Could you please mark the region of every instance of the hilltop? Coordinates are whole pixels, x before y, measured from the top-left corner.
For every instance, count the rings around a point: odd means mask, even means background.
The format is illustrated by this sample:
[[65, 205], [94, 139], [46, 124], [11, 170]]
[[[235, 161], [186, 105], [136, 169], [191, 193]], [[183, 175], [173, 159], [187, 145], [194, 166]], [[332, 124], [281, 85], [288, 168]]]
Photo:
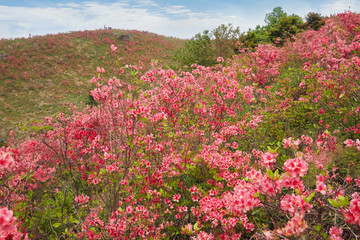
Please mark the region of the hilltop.
[[[72, 103], [82, 109], [90, 101], [89, 92], [92, 88], [90, 81], [97, 73], [97, 67], [104, 68], [109, 77], [117, 70], [113, 68], [115, 60], [119, 69], [128, 64], [139, 64], [140, 60], [147, 67], [152, 60], [156, 60], [160, 66], [166, 67], [172, 64], [172, 53], [184, 44], [184, 40], [162, 36], [152, 33], [133, 30], [102, 29], [93, 31], [81, 31], [9, 40], [5, 39], [0, 41], [0, 103], [2, 107], [0, 114], [0, 139], [7, 138], [9, 131], [16, 128], [19, 124], [24, 126], [27, 122], [41, 119], [46, 116], [53, 116], [66, 109], [65, 104]], [[109, 55], [111, 43], [117, 47], [117, 51]]]

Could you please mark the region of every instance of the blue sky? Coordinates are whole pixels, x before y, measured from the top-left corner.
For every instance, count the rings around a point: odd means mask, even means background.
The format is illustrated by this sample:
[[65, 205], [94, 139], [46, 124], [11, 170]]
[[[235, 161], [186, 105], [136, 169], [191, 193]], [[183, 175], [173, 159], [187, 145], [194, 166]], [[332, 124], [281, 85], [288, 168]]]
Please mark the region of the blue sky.
[[57, 0], [0, 0], [0, 38], [9, 38], [26, 37], [30, 35], [40, 35], [82, 30], [90, 30], [103, 28], [104, 26], [122, 29], [133, 29], [147, 31], [167, 36], [182, 38], [190, 38], [204, 30], [211, 30], [222, 24], [231, 23], [235, 26], [239, 26], [242, 33], [258, 25], [264, 25], [264, 18], [267, 13], [271, 12], [274, 7], [281, 6], [285, 12], [303, 17], [310, 12], [317, 12], [325, 16], [349, 10], [360, 13], [360, 0], [237, 0], [184, 0], [180, 1], [170, 0], [108, 0], [104, 1], [96, 0], [67, 0], [63, 1]]

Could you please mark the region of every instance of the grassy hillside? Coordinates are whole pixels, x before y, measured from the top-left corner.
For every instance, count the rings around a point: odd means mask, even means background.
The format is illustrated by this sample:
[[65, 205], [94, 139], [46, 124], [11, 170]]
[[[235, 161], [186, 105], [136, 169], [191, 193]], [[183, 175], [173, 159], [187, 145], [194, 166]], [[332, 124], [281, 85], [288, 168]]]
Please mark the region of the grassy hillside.
[[[98, 66], [104, 68], [108, 76], [112, 77], [114, 59], [118, 59], [119, 68], [127, 64], [137, 64], [140, 59], [146, 67], [151, 60], [158, 60], [160, 66], [172, 65], [171, 57], [175, 49], [183, 46], [184, 40], [169, 38], [146, 32], [106, 29], [103, 30], [75, 32], [18, 39], [0, 41], [0, 102], [1, 106], [0, 117], [0, 139], [5, 139], [11, 129], [20, 123], [25, 123], [31, 120], [41, 119], [45, 116], [54, 115], [65, 109], [63, 105], [71, 102], [81, 108], [89, 101], [90, 79], [95, 75]], [[117, 50], [110, 59], [110, 44], [117, 46]]]

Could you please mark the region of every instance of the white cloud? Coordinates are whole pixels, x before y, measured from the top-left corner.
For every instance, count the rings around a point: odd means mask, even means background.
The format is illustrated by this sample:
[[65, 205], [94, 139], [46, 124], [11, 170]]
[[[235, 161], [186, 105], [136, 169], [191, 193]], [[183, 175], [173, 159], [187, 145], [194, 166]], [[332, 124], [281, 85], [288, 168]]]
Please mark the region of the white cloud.
[[358, 10], [360, 5], [360, 1], [358, 0], [337, 0], [333, 1], [329, 2], [331, 3], [326, 3], [322, 5], [321, 4], [320, 11], [323, 15], [327, 15], [344, 12], [345, 10], [349, 10], [354, 11]]
[[142, 6], [146, 6], [157, 7], [158, 5], [158, 4], [150, 0], [138, 0], [137, 3], [138, 5]]
[[161, 8], [158, 7], [154, 8], [157, 4], [153, 1], [147, 0], [140, 0], [135, 2], [129, 1], [121, 1], [113, 3], [86, 2], [82, 4], [73, 3], [59, 4], [54, 7], [18, 7], [0, 6], [0, 38], [21, 37], [26, 37], [30, 34], [35, 35], [91, 29], [98, 29], [104, 26], [122, 29], [135, 29], [148, 31], [168, 36], [174, 36], [182, 38], [190, 38], [196, 34], [206, 29], [210, 30], [213, 29], [222, 23], [227, 23], [231, 20], [240, 23], [241, 18], [232, 16], [231, 19], [220, 12], [195, 12], [181, 5], [167, 5]]
[[162, 8], [163, 10], [164, 11], [169, 14], [180, 15], [187, 15], [193, 12], [189, 9], [186, 9], [185, 6], [177, 5], [172, 5], [174, 6], [170, 6]]

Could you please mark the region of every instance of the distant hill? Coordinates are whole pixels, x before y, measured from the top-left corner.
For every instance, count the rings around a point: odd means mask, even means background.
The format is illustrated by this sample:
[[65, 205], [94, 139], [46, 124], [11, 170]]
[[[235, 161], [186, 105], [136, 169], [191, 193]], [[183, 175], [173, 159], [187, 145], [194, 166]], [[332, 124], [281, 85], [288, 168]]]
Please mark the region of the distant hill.
[[[112, 77], [124, 66], [128, 64], [137, 64], [141, 61], [145, 69], [149, 67], [152, 60], [157, 60], [158, 64], [164, 67], [173, 64], [172, 57], [175, 50], [184, 45], [185, 40], [166, 37], [151, 33], [132, 30], [103, 29], [92, 31], [83, 31], [25, 38], [10, 40], [4, 39], [0, 41], [0, 102], [1, 106], [0, 117], [0, 139], [6, 139], [10, 130], [20, 123], [25, 123], [32, 120], [41, 119], [45, 116], [55, 115], [67, 108], [63, 105], [72, 102], [79, 107], [84, 107], [89, 100], [89, 91], [94, 87], [90, 82], [91, 78], [97, 75], [97, 66], [105, 69], [106, 76]], [[113, 43], [118, 49], [111, 54], [110, 48]]]

